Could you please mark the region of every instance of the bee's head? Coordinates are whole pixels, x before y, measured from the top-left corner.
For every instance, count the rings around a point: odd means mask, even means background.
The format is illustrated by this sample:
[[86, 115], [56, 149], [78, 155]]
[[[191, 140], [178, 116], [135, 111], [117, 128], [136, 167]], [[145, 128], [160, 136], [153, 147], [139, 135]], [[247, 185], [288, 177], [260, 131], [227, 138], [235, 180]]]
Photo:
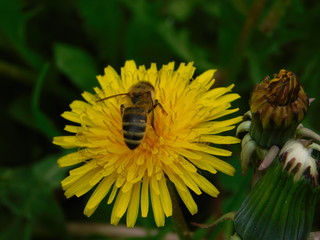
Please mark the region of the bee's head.
[[151, 95], [151, 99], [153, 102], [155, 98], [154, 89], [154, 88], [152, 84], [146, 81], [140, 81], [140, 82], [134, 85], [130, 88], [129, 93], [133, 103], [134, 103], [138, 102], [141, 98], [150, 97]]

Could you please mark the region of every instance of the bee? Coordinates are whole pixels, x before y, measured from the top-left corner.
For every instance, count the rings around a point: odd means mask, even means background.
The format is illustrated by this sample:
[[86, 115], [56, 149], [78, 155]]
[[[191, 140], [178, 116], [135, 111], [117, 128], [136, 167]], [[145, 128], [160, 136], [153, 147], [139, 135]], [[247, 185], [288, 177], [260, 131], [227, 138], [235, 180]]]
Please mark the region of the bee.
[[122, 115], [122, 129], [124, 141], [129, 149], [133, 150], [139, 146], [144, 138], [146, 130], [148, 115], [151, 111], [151, 124], [154, 130], [154, 109], [158, 106], [161, 108], [163, 113], [167, 114], [162, 106], [155, 97], [155, 90], [152, 84], [146, 81], [141, 81], [131, 87], [128, 93], [122, 93], [106, 97], [107, 98], [100, 99], [96, 102], [103, 101], [115, 97], [125, 95], [129, 97], [131, 101], [132, 105], [127, 107], [122, 104], [120, 108]]

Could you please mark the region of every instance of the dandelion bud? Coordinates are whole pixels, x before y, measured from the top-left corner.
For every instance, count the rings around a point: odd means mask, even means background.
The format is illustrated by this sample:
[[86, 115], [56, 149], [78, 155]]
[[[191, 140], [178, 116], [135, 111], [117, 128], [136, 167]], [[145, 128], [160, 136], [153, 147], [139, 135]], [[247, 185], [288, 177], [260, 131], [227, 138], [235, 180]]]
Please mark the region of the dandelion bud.
[[235, 217], [235, 229], [238, 235], [244, 240], [258, 239], [261, 240], [267, 240], [271, 239], [276, 240], [288, 239], [293, 240], [303, 240], [307, 239], [311, 229], [317, 200], [319, 196], [320, 189], [318, 185], [319, 181], [319, 169], [317, 168], [318, 160], [312, 157], [314, 149], [319, 149], [319, 145], [303, 140], [289, 140], [282, 149], [279, 156], [267, 170], [266, 174], [259, 180], [245, 200], [237, 213]]
[[252, 114], [252, 122], [250, 130], [250, 135], [261, 147], [268, 148], [274, 145], [283, 146], [284, 143], [293, 136], [298, 125], [303, 119], [309, 106], [309, 99], [293, 72], [282, 69], [279, 73], [274, 75], [273, 79], [265, 78], [256, 88], [253, 92], [250, 103], [250, 110]]

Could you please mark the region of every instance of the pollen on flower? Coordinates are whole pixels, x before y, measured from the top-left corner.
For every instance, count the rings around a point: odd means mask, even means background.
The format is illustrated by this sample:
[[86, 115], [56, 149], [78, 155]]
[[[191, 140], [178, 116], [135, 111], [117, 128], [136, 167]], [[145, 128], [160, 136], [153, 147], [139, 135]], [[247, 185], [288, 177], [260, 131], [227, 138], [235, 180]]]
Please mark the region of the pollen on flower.
[[80, 196], [95, 188], [84, 210], [84, 215], [91, 216], [98, 207], [101, 201], [106, 197], [108, 204], [114, 204], [110, 223], [117, 225], [125, 213], [127, 226], [133, 227], [140, 212], [142, 217], [146, 217], [151, 206], [157, 226], [164, 226], [166, 217], [172, 216], [172, 205], [167, 183], [172, 182], [188, 210], [194, 215], [197, 211], [197, 206], [190, 192], [198, 194], [204, 192], [214, 197], [219, 193], [215, 186], [200, 174], [200, 169], [214, 174], [219, 171], [232, 176], [235, 170], [231, 165], [219, 158], [221, 156], [230, 156], [231, 152], [217, 145], [240, 143], [237, 138], [220, 134], [233, 128], [243, 118], [235, 117], [225, 120], [219, 119], [235, 112], [239, 109], [231, 109], [231, 102], [239, 98], [238, 94], [230, 93], [233, 86], [213, 88], [215, 70], [209, 70], [192, 80], [195, 69], [192, 63], [182, 64], [175, 70], [173, 61], [158, 70], [156, 64], [152, 64], [147, 70], [144, 65], [137, 67], [134, 61], [127, 61], [119, 76], [111, 66], [105, 67], [105, 74], [97, 77], [101, 88], [94, 88], [95, 94], [86, 92], [82, 94], [85, 101], [75, 101], [70, 105], [71, 111], [64, 112], [62, 116], [77, 125], [69, 125], [64, 129], [72, 135], [55, 137], [53, 143], [66, 148], [76, 148], [80, 150], [62, 157], [57, 161], [60, 167], [82, 164], [69, 172], [68, 176], [61, 183], [67, 197]]

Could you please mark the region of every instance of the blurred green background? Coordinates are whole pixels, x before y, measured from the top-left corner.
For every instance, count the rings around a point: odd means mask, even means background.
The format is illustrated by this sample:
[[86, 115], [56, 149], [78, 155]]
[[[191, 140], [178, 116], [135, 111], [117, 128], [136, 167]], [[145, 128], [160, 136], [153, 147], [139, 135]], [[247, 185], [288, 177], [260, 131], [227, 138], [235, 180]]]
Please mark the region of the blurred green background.
[[[253, 86], [265, 77], [285, 68], [296, 73], [309, 96], [317, 98], [320, 94], [320, 30], [320, 2], [316, 0], [303, 1], [295, 0], [272, 1], [260, 0], [232, 0], [218, 1], [196, 0], [63, 0], [0, 0], [0, 16], [1, 142], [0, 191], [0, 239], [115, 239], [116, 234], [121, 240], [128, 236], [122, 227], [100, 232], [101, 223], [109, 223], [111, 207], [103, 203], [90, 219], [81, 214], [90, 193], [83, 197], [66, 200], [60, 187], [60, 182], [67, 174], [68, 169], [59, 169], [55, 161], [68, 151], [52, 145], [52, 137], [65, 134], [62, 129], [67, 122], [59, 116], [62, 112], [68, 110], [72, 100], [81, 99], [81, 92], [98, 85], [95, 76], [103, 73], [104, 67], [111, 64], [118, 72], [126, 59], [134, 59], [137, 63], [149, 65], [155, 61], [159, 66], [170, 61], [181, 62], [193, 61], [199, 74], [209, 68], [219, 68], [216, 86], [225, 86], [236, 83], [234, 90], [243, 97], [233, 105], [240, 108], [240, 115], [248, 110], [248, 99]], [[225, 212], [237, 210], [249, 189], [251, 175], [242, 176], [239, 167], [239, 145], [231, 148], [236, 152], [227, 160], [238, 169], [236, 175], [231, 177], [220, 174], [209, 176], [222, 192], [218, 198], [212, 198], [205, 195], [196, 198], [200, 205], [198, 214], [192, 217], [187, 215], [188, 221], [209, 223]], [[232, 232], [232, 223], [228, 222], [208, 231], [191, 226], [195, 233], [195, 238], [226, 239]], [[150, 234], [146, 237], [132, 237], [141, 230], [151, 233], [155, 227], [152, 214], [146, 219], [138, 219], [136, 228], [129, 233], [130, 239], [151, 239]], [[319, 132], [319, 102], [315, 99], [303, 124]], [[159, 233], [152, 233], [153, 239], [161, 239], [174, 229], [169, 218], [167, 224]], [[315, 220], [315, 229], [319, 229], [319, 219]]]

